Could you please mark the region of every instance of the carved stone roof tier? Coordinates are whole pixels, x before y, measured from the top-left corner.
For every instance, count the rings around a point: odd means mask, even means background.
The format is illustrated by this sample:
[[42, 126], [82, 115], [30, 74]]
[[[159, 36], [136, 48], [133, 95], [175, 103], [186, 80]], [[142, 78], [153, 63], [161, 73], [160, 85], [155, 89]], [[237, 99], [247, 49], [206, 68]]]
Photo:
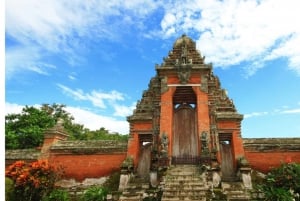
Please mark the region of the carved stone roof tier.
[[178, 86], [180, 86], [173, 97], [174, 105], [183, 101], [187, 103], [195, 103], [196, 97], [191, 95], [190, 90], [193, 90], [188, 86], [191, 75], [201, 76], [201, 83], [198, 83], [202, 91], [208, 94], [210, 109], [210, 114], [214, 115], [217, 118], [226, 118], [241, 119], [244, 117], [237, 113], [233, 101], [228, 96], [225, 90], [221, 88], [221, 85], [218, 77], [213, 74], [212, 64], [207, 64], [204, 62], [205, 58], [196, 48], [196, 44], [192, 39], [185, 35], [181, 35], [173, 44], [173, 49], [169, 52], [168, 56], [163, 58], [163, 63], [160, 65], [156, 65], [156, 70], [157, 74], [151, 80], [148, 86], [148, 89], [143, 92], [143, 95], [141, 100], [137, 102], [136, 108], [131, 116], [127, 117], [128, 122], [136, 120], [143, 121], [151, 121], [155, 112], [160, 114], [159, 111], [161, 94], [168, 90], [168, 84], [167, 82], [168, 76], [172, 76], [177, 75], [180, 82]]
[[168, 56], [163, 58], [164, 61], [161, 67], [171, 67], [173, 68], [181, 64], [204, 64], [204, 60], [205, 58], [201, 56], [201, 53], [196, 49], [196, 45], [194, 41], [190, 38], [184, 34], [179, 38], [176, 40], [173, 46], [173, 50], [169, 52]]
[[148, 89], [143, 92], [142, 99], [136, 103], [136, 108], [133, 112], [133, 115], [127, 117], [128, 122], [129, 121], [138, 120], [152, 120], [154, 115], [155, 109], [158, 109], [160, 101], [160, 90], [161, 92], [160, 85], [160, 81], [158, 77], [157, 76], [152, 78], [148, 86]]

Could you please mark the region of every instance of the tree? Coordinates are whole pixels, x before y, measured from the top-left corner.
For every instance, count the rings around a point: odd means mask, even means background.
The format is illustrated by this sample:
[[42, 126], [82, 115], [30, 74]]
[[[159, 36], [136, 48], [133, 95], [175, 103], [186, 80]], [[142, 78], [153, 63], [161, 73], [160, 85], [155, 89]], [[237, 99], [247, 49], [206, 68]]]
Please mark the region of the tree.
[[25, 106], [20, 114], [9, 114], [5, 116], [5, 145], [6, 149], [17, 149], [32, 148], [40, 146], [43, 141], [44, 135], [45, 130], [54, 126], [58, 119], [61, 118], [64, 120], [64, 125], [67, 132], [72, 136], [71, 139], [84, 139], [84, 126], [82, 125], [73, 123], [74, 118], [64, 109], [66, 105], [56, 104], [55, 103], [51, 105], [45, 104], [38, 108], [31, 106]]
[[70, 139], [73, 140], [86, 140], [87, 138], [85, 134], [89, 131], [88, 129], [84, 128], [84, 125], [75, 123], [73, 122], [74, 118], [72, 115], [65, 110], [66, 105], [53, 103], [55, 104], [50, 105], [48, 104], [42, 104], [41, 110], [42, 110], [48, 113], [48, 115], [52, 116], [52, 119], [53, 117], [56, 123], [58, 119], [63, 119], [64, 123], [63, 125], [65, 129], [70, 136]]
[[6, 139], [5, 147], [8, 149], [12, 149], [21, 148], [19, 149], [27, 148], [31, 148], [39, 146], [43, 141], [43, 133], [45, 129], [55, 126], [55, 120], [44, 111], [38, 109], [34, 107], [25, 106], [22, 110], [21, 114], [8, 114], [5, 118], [5, 141]]
[[100, 129], [93, 131], [89, 131], [89, 130], [86, 132], [86, 136], [88, 140], [110, 140], [127, 141], [128, 139], [128, 135], [122, 135], [118, 133], [111, 133], [103, 127], [100, 128]]
[[111, 134], [103, 127], [95, 131], [91, 131], [82, 125], [73, 122], [74, 118], [72, 115], [65, 110], [66, 105], [61, 104], [57, 104], [55, 103], [51, 105], [49, 104], [43, 104], [40, 108], [25, 106], [20, 114], [9, 114], [5, 116], [5, 145], [6, 149], [19, 149], [32, 148], [40, 146], [43, 141], [44, 135], [45, 130], [54, 126], [58, 119], [63, 119], [64, 123], [63, 125], [66, 131], [70, 135], [69, 140], [127, 140], [128, 135], [121, 135], [117, 133]]

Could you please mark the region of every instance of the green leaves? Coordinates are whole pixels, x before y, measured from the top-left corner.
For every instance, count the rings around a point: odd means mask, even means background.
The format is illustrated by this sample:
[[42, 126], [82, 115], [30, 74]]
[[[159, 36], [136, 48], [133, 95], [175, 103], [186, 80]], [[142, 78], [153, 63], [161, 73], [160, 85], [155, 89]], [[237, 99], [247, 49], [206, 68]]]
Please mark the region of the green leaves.
[[106, 197], [108, 192], [106, 188], [97, 186], [93, 186], [89, 188], [84, 192], [84, 193], [82, 197], [82, 201], [102, 201], [106, 200]]
[[48, 128], [52, 127], [55, 123], [55, 119], [51, 116], [48, 115], [45, 111], [32, 107], [25, 106], [20, 114], [10, 114], [5, 117], [5, 138], [6, 142], [5, 145], [7, 149], [14, 149], [19, 148], [17, 149], [31, 148], [39, 146], [43, 141], [43, 132]]
[[262, 191], [265, 195], [265, 199], [269, 201], [275, 201], [273, 200], [284, 201], [291, 201], [295, 199], [293, 198], [300, 194], [300, 164], [294, 163], [289, 163], [287, 164], [283, 164], [279, 167], [271, 170], [269, 174], [267, 175], [263, 184], [258, 186], [258, 189]]
[[44, 104], [39, 108], [31, 106], [25, 106], [20, 114], [9, 114], [5, 116], [5, 145], [6, 149], [17, 149], [34, 148], [39, 146], [43, 143], [44, 135], [45, 130], [54, 126], [58, 119], [63, 119], [64, 124], [63, 125], [66, 131], [70, 136], [70, 140], [116, 140], [125, 141], [128, 139], [128, 135], [121, 135], [117, 133], [113, 134], [109, 133], [109, 131], [102, 127], [95, 131], [91, 131], [80, 124], [73, 123], [74, 118], [64, 109], [67, 106], [53, 103], [52, 105]]

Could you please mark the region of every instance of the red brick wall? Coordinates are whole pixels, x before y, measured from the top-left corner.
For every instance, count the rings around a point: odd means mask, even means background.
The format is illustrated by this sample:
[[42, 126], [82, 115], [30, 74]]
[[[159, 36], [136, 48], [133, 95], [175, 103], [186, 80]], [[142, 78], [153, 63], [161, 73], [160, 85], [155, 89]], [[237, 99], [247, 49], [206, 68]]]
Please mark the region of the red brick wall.
[[49, 163], [58, 167], [61, 166], [65, 172], [65, 178], [73, 178], [78, 181], [82, 181], [86, 178], [97, 178], [108, 175], [115, 171], [120, 169], [120, 166], [126, 157], [126, 153], [121, 153], [119, 154], [93, 154], [89, 155], [63, 154], [52, 154], [49, 159]]
[[[232, 134], [232, 141], [234, 158], [237, 159], [240, 157], [244, 156], [244, 152], [243, 141], [240, 134], [240, 122], [238, 121], [219, 121], [218, 124], [218, 128], [224, 132], [227, 132]], [[218, 134], [221, 135], [223, 134]]]
[[169, 90], [161, 95], [161, 106], [160, 125], [160, 135], [162, 135], [164, 133], [168, 136], [169, 140], [169, 151], [168, 149], [169, 155], [172, 155], [172, 143], [173, 141], [172, 136], [173, 112], [173, 94], [175, 93], [176, 87], [169, 87]]
[[300, 150], [297, 152], [280, 151], [262, 152], [256, 152], [245, 150], [245, 156], [248, 161], [253, 169], [256, 170], [266, 173], [267, 172], [272, 168], [277, 167], [281, 165], [281, 163], [290, 162], [295, 162], [300, 163]]
[[199, 87], [197, 86], [198, 87], [193, 87], [193, 89], [197, 97], [197, 113], [198, 129], [198, 135], [202, 135], [200, 134], [204, 131], [208, 133], [209, 133], [210, 129], [209, 111], [208, 102], [208, 95], [202, 91], [201, 91]]
[[131, 124], [131, 129], [130, 131], [131, 135], [128, 141], [128, 145], [127, 156], [133, 158], [134, 166], [136, 168], [138, 164], [139, 155], [140, 145], [139, 134], [142, 133], [147, 133], [147, 132], [151, 133], [152, 131], [152, 121], [137, 121], [132, 123]]
[[134, 167], [137, 167], [138, 159], [140, 146], [139, 142], [138, 135], [137, 133], [133, 133], [131, 137], [128, 141], [128, 148], [127, 153], [128, 157], [131, 157], [132, 158], [134, 163]]

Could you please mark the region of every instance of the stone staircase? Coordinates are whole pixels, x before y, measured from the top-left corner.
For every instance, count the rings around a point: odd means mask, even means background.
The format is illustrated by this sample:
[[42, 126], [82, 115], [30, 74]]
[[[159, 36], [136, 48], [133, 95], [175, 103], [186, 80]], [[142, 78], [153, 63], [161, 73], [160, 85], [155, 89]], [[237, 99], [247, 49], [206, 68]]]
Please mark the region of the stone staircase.
[[221, 189], [222, 193], [226, 196], [226, 200], [229, 201], [247, 201], [251, 200], [251, 194], [250, 189], [245, 189], [242, 183], [243, 182], [222, 182], [221, 185]]
[[146, 200], [169, 201], [251, 201], [251, 189], [246, 189], [241, 181], [232, 181], [224, 182], [223, 180], [218, 188], [213, 188], [211, 179], [207, 172], [201, 173], [199, 166], [191, 165], [178, 165], [176, 166], [170, 166], [168, 170], [165, 173], [158, 187], [154, 188], [150, 186], [149, 178], [133, 178], [119, 197], [118, 201], [141, 201]]
[[209, 192], [210, 193], [208, 184], [207, 183], [205, 175], [201, 175], [197, 166], [189, 165], [179, 165], [172, 167], [167, 171], [161, 184], [163, 189], [162, 201], [201, 201], [206, 201]]
[[136, 201], [143, 200], [141, 199], [146, 190], [149, 188], [149, 184], [145, 181], [142, 179], [135, 179], [135, 182], [131, 181], [126, 188], [122, 193], [122, 194], [119, 199], [119, 201]]

